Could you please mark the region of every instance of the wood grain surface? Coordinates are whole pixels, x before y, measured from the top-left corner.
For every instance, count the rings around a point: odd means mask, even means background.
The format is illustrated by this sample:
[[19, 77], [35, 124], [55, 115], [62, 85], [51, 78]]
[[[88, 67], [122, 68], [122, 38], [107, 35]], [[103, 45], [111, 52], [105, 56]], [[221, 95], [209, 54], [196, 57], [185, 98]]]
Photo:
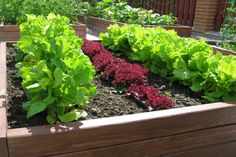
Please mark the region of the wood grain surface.
[[0, 81], [1, 79], [0, 88], [0, 157], [7, 157], [8, 155], [7, 142], [6, 138], [7, 130], [7, 125], [6, 108], [6, 72], [6, 43], [2, 42], [0, 42]]
[[[8, 42], [11, 41], [9, 42], [15, 41], [15, 42], [19, 40], [20, 36], [20, 30], [18, 25], [0, 25], [0, 41]], [[74, 30], [75, 30], [76, 34], [77, 35], [84, 39], [86, 38], [86, 30], [87, 26], [85, 24], [77, 23], [79, 24], [75, 24], [71, 25]]]
[[235, 153], [236, 153], [235, 149], [236, 143], [236, 125], [228, 125], [230, 126], [219, 127], [208, 129], [191, 132], [183, 134], [153, 139], [149, 140], [141, 141], [119, 145], [101, 148], [99, 149], [89, 150], [80, 152], [70, 153], [62, 155], [56, 155], [52, 157], [212, 157], [234, 157]]
[[[71, 123], [63, 125], [50, 125], [37, 127], [14, 129], [9, 130], [7, 134], [10, 154], [12, 157], [31, 156], [38, 156], [38, 154], [44, 156], [69, 153], [69, 152], [82, 151], [88, 149], [92, 149], [128, 143], [145, 140], [171, 136], [185, 133], [200, 130], [208, 129], [216, 127], [231, 125], [236, 123], [236, 104], [227, 103], [216, 103], [212, 104], [202, 105], [197, 106], [174, 109], [137, 114], [118, 117], [105, 118]], [[219, 134], [231, 137], [231, 133], [229, 128], [229, 135], [224, 135], [228, 133], [218, 128], [215, 133], [217, 137]], [[39, 145], [41, 147], [36, 147], [32, 150], [28, 151], [28, 148], [32, 146]], [[219, 142], [222, 142], [223, 139], [219, 139]], [[178, 143], [178, 139], [173, 140]], [[203, 145], [207, 141], [202, 141]], [[212, 133], [208, 135], [215, 136]]]

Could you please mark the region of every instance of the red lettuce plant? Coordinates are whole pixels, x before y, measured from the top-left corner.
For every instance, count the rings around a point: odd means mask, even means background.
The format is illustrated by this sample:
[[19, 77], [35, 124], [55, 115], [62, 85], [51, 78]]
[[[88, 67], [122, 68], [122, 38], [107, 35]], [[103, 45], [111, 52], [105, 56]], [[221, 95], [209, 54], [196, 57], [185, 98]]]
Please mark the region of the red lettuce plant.
[[126, 93], [134, 100], [140, 102], [144, 102], [149, 111], [161, 109], [165, 109], [173, 107], [173, 103], [171, 99], [167, 96], [163, 95], [155, 88], [146, 86], [148, 82], [147, 73], [148, 75], [148, 69], [136, 64], [127, 63], [125, 60], [114, 57], [111, 52], [107, 50], [99, 43], [94, 42], [86, 40], [85, 39], [82, 49], [84, 53], [90, 57], [94, 65], [97, 72], [103, 72], [102, 77], [107, 80], [111, 80], [113, 86], [119, 86], [128, 88]]
[[82, 46], [82, 49], [83, 53], [91, 58], [92, 58], [97, 54], [109, 51], [105, 49], [101, 43], [91, 41], [87, 40], [84, 40], [84, 42]]
[[136, 86], [136, 85], [134, 86], [130, 86], [127, 91], [127, 95], [129, 96], [134, 100], [140, 102], [145, 102], [147, 108], [151, 111], [151, 110], [166, 109], [173, 107], [173, 103], [171, 99], [168, 97], [161, 94], [157, 89], [153, 87], [149, 87], [144, 85], [140, 85]]
[[147, 77], [148, 69], [145, 68], [137, 64], [134, 64], [128, 63], [124, 60], [116, 60], [118, 61], [114, 62], [106, 67], [102, 78], [114, 80], [112, 82], [113, 85], [118, 86], [128, 87], [132, 85], [138, 85], [147, 84], [148, 80]]
[[96, 55], [92, 58], [93, 63], [97, 72], [100, 72], [104, 71], [104, 70], [107, 66], [111, 64], [115, 61], [115, 57], [113, 57], [112, 53], [108, 51], [106, 52], [100, 53]]

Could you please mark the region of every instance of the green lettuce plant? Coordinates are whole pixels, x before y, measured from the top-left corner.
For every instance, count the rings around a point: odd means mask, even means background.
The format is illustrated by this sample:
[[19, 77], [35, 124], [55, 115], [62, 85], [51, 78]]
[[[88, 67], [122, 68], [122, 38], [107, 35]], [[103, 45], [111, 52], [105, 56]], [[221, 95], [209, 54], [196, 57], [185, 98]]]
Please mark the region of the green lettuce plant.
[[45, 111], [48, 113], [47, 120], [49, 123], [64, 122], [68, 122], [80, 119], [82, 117], [86, 116], [86, 112], [83, 109], [89, 99], [95, 96], [96, 92], [96, 88], [91, 82], [95, 75], [95, 71], [89, 58], [82, 53], [81, 48], [83, 40], [77, 37], [73, 29], [68, 25], [69, 21], [67, 17], [51, 14], [46, 17], [42, 16], [28, 15], [28, 20], [20, 25], [20, 33], [21, 37], [17, 45], [22, 52], [24, 56], [21, 61], [16, 65], [23, 80], [22, 85], [29, 100], [23, 104], [23, 108], [27, 111], [27, 119], [41, 112]]
[[203, 97], [212, 102], [222, 100], [236, 100], [236, 56], [223, 56], [221, 53], [213, 54], [213, 49], [203, 39], [199, 40], [188, 38], [182, 38], [177, 35], [175, 31], [172, 30], [168, 31], [160, 27], [154, 28], [146, 28], [136, 25], [125, 25], [123, 28], [116, 25], [109, 26], [108, 33], [100, 34], [100, 38], [103, 44], [118, 55], [126, 55], [130, 60], [142, 63], [145, 66], [152, 72], [158, 75], [172, 80], [173, 81], [178, 81], [184, 85], [189, 86], [192, 91], [203, 93]]

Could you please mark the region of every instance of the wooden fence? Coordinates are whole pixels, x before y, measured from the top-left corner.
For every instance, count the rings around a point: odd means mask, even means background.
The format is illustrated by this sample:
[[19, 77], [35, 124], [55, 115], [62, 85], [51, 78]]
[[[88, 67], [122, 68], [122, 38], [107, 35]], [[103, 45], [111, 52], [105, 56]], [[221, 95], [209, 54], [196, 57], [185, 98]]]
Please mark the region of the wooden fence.
[[136, 7], [142, 7], [148, 9], [154, 10], [154, 12], [161, 14], [173, 13], [178, 19], [178, 24], [193, 26], [194, 14], [195, 12], [196, 0], [128, 0], [128, 3], [133, 6]]
[[[219, 31], [221, 27], [221, 26], [223, 23], [226, 16], [227, 10], [227, 9], [230, 5], [229, 4], [229, 0], [219, 0], [217, 11], [216, 15], [215, 16], [214, 30], [217, 31]], [[236, 2], [235, 5], [234, 7], [236, 7]]]

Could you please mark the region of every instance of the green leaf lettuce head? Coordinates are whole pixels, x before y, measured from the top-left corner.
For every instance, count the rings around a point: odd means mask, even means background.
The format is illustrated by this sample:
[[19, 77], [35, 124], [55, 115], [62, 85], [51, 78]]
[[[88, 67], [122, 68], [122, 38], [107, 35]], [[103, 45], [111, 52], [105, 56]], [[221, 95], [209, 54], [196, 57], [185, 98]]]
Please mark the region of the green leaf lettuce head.
[[223, 56], [221, 53], [213, 54], [213, 49], [203, 39], [199, 40], [179, 37], [175, 31], [171, 30], [166, 30], [160, 27], [152, 28], [145, 28], [138, 25], [127, 25], [120, 27], [117, 25], [113, 25], [108, 28], [108, 32], [100, 34], [100, 38], [102, 42], [107, 48], [113, 50], [114, 53], [126, 56], [132, 61], [136, 61], [143, 64], [145, 66], [152, 72], [158, 75], [181, 83], [186, 86], [189, 86], [192, 91], [203, 93], [203, 97], [211, 102], [218, 101], [236, 100], [236, 56]]
[[19, 49], [23, 52], [24, 56], [22, 60], [16, 65], [23, 80], [22, 85], [29, 100], [23, 104], [23, 108], [27, 111], [27, 117], [29, 118], [41, 112], [46, 111], [48, 112], [47, 120], [49, 123], [66, 122], [77, 120], [86, 115], [84, 112], [83, 107], [88, 101], [88, 100], [96, 95], [96, 87], [91, 83], [94, 77], [95, 73], [94, 67], [88, 57], [83, 54], [81, 50], [82, 43], [82, 39], [77, 37], [73, 29], [68, 25], [69, 21], [67, 17], [51, 14], [46, 17], [42, 16], [27, 15], [28, 20], [20, 25], [20, 30], [21, 37], [18, 43]]

